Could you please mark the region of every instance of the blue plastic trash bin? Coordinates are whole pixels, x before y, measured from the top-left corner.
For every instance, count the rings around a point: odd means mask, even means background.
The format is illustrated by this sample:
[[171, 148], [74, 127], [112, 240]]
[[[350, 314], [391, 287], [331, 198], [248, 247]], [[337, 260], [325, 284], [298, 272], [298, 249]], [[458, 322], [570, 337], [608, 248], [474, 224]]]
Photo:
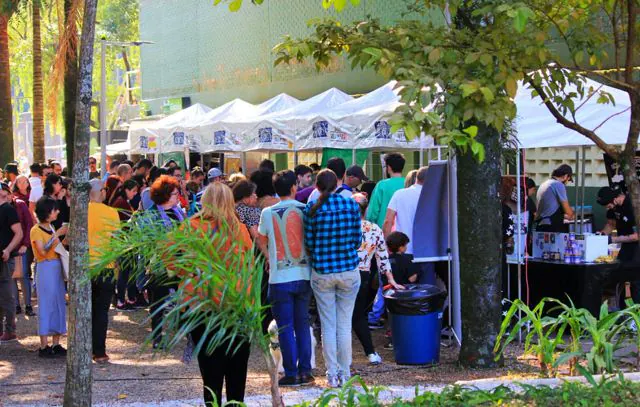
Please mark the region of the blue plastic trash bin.
[[443, 306], [447, 294], [445, 290], [435, 286], [434, 285], [407, 285], [404, 290], [391, 289], [384, 292], [385, 301], [390, 317], [393, 347], [396, 363], [406, 365], [420, 365], [435, 364], [439, 362], [440, 342], [442, 322]]

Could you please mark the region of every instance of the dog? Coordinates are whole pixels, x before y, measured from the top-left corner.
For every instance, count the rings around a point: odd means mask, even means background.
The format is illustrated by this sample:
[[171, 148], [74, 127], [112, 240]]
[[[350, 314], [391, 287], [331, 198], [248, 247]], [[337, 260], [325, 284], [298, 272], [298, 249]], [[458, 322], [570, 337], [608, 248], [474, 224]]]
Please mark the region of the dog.
[[[270, 352], [275, 364], [276, 364], [279, 373], [284, 373], [284, 370], [282, 362], [282, 355], [280, 346], [278, 334], [279, 330], [275, 319], [270, 322], [268, 329], [268, 333], [270, 338]], [[310, 327], [311, 345], [311, 365], [312, 369], [316, 369], [316, 354], [315, 349], [317, 345], [317, 341], [314, 334], [312, 327]]]

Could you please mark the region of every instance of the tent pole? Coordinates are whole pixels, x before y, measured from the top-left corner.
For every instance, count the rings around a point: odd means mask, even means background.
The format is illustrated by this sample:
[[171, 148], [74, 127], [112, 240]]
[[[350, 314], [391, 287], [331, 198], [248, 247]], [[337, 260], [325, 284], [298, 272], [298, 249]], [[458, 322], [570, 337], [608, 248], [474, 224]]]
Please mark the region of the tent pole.
[[367, 168], [366, 174], [368, 178], [372, 179], [373, 177], [373, 151], [371, 150], [370, 149], [368, 153], [367, 164]]
[[[521, 191], [521, 151], [518, 145], [516, 157], [516, 175], [517, 205], [516, 228], [516, 237], [515, 246], [517, 267], [518, 295], [518, 300], [522, 301], [522, 289], [521, 266], [521, 254], [520, 250], [521, 246], [521, 233], [520, 235], [522, 199], [520, 191]], [[519, 342], [522, 343], [522, 330], [519, 330]], [[521, 320], [521, 311], [518, 309], [518, 320]], [[510, 275], [509, 265], [507, 263], [507, 271]]]
[[455, 154], [453, 151], [449, 155], [449, 189], [449, 234], [451, 253], [450, 252], [451, 286], [449, 288], [452, 306], [448, 312], [452, 314], [453, 333], [460, 346], [462, 337], [461, 314], [460, 271], [459, 260], [458, 233], [458, 220], [457, 216], [458, 212], [457, 195], [457, 166]]
[[298, 151], [294, 151], [293, 156], [294, 154], [294, 167], [298, 165], [299, 160]]
[[244, 150], [241, 154], [241, 159], [242, 171], [240, 171], [244, 174], [248, 174], [246, 166], [247, 164], [246, 152]]
[[356, 155], [356, 150], [354, 147], [352, 150], [352, 165], [356, 165], [357, 164]]
[[201, 152], [200, 155], [200, 161], [201, 169], [205, 170], [204, 169], [204, 153]]
[[581, 234], [585, 233], [584, 229], [585, 227], [585, 221], [584, 217], [585, 207], [585, 189], [586, 155], [586, 147], [582, 145], [582, 161], [581, 176], [580, 180], [581, 184], [581, 217], [580, 232]]
[[[575, 203], [574, 224], [574, 232], [578, 232], [578, 219], [577, 212], [578, 214], [579, 194], [579, 181], [581, 181], [581, 177], [575, 180], [574, 179], [575, 185]], [[576, 159], [576, 176], [579, 172], [580, 166], [580, 149], [577, 149], [575, 153]]]

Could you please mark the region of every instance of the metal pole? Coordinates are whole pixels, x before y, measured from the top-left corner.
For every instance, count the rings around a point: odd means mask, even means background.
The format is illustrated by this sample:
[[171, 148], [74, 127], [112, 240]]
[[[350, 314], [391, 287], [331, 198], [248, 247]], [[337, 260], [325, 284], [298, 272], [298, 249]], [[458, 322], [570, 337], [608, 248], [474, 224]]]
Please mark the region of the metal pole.
[[[578, 218], [577, 214], [579, 201], [579, 182], [582, 179], [578, 178], [574, 180], [575, 184], [575, 201], [574, 222], [574, 232], [578, 232]], [[575, 153], [576, 155], [576, 176], [579, 172], [580, 164], [580, 151], [578, 148]]]
[[452, 284], [449, 288], [450, 295], [452, 296], [452, 308], [448, 311], [452, 314], [453, 331], [458, 343], [461, 344], [462, 337], [461, 312], [460, 272], [459, 257], [458, 235], [457, 200], [457, 165], [455, 153], [450, 151], [449, 158], [449, 234], [451, 253], [451, 259], [450, 266], [451, 270]]
[[585, 223], [584, 213], [585, 211], [585, 189], [586, 155], [586, 147], [582, 145], [582, 159], [581, 180], [580, 178], [581, 184], [581, 216], [580, 233], [582, 234], [584, 233]]
[[244, 174], [248, 174], [246, 166], [247, 162], [246, 157], [246, 152], [243, 151], [241, 154], [241, 158], [242, 172]]
[[101, 158], [101, 178], [105, 176], [107, 169], [107, 152], [106, 148], [107, 144], [106, 127], [107, 116], [106, 111], [106, 48], [107, 46], [106, 39], [101, 39], [101, 76], [100, 99], [100, 136]]
[[[518, 286], [517, 290], [518, 294], [518, 300], [522, 301], [522, 289], [521, 266], [521, 254], [520, 250], [521, 246], [521, 237], [520, 230], [522, 199], [520, 191], [521, 191], [521, 151], [518, 145], [516, 159], [516, 175], [517, 201], [516, 238], [516, 245], [517, 275]], [[519, 342], [522, 343], [522, 331], [520, 328], [519, 333]], [[518, 319], [521, 320], [521, 311], [518, 309]], [[510, 275], [510, 269], [506, 270]], [[509, 268], [508, 263], [507, 268]]]
[[352, 165], [356, 165], [357, 164], [356, 159], [356, 149], [354, 149], [356, 148], [352, 149]]

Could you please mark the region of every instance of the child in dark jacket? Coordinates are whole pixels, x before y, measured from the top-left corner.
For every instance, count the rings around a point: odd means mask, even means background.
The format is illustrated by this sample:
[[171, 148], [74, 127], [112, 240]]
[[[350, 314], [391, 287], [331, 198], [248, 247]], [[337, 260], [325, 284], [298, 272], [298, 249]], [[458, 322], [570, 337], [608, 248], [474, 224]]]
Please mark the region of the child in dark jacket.
[[415, 283], [418, 278], [419, 270], [417, 266], [413, 261], [413, 255], [406, 253], [407, 245], [410, 241], [407, 235], [401, 232], [395, 231], [388, 235], [386, 241], [389, 254], [389, 260], [391, 264], [393, 277], [397, 283], [403, 285]]

